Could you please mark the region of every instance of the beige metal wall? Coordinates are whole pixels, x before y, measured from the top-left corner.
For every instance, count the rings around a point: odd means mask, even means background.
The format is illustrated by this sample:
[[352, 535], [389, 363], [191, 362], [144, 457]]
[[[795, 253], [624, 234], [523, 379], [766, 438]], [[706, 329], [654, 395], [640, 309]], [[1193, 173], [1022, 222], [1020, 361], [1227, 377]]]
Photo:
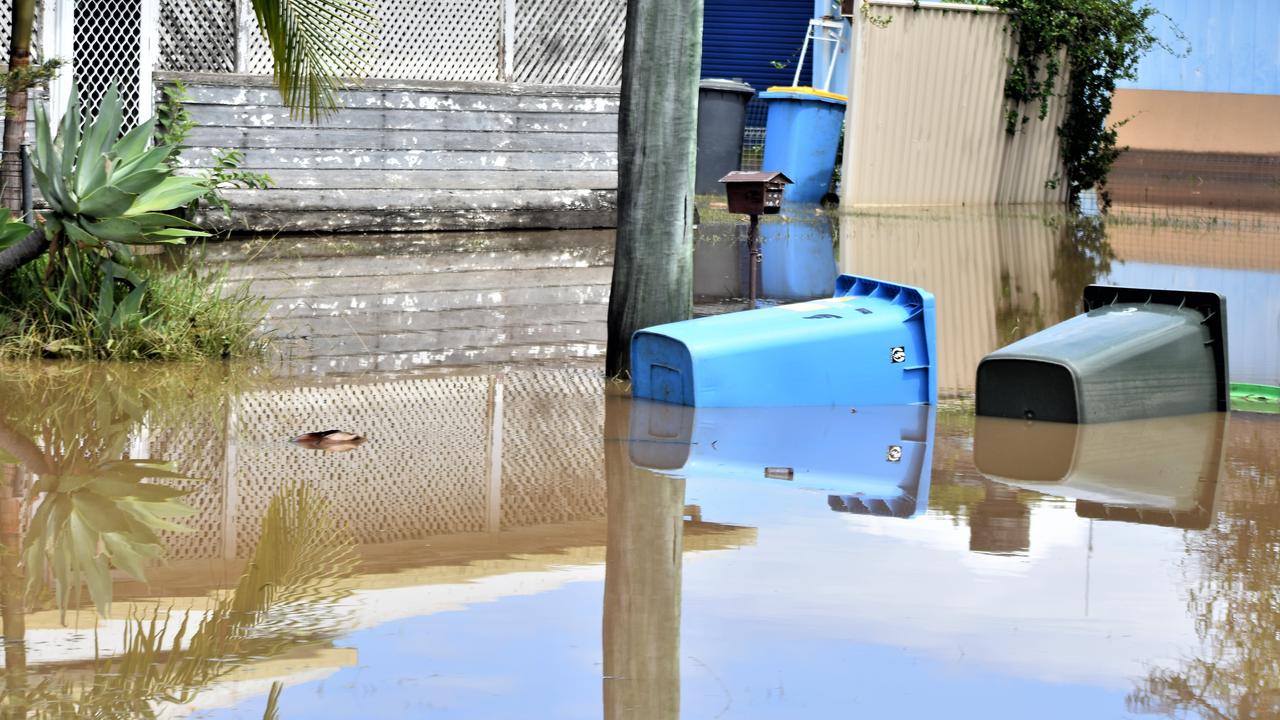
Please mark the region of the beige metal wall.
[[1224, 93], [1201, 93], [1153, 90], [1120, 89], [1115, 92], [1109, 124], [1129, 120], [1118, 129], [1118, 143], [1134, 150], [1154, 150], [1207, 153], [1280, 155], [1280, 96]]
[[1045, 121], [1033, 118], [1013, 137], [1005, 132], [1003, 86], [1014, 45], [1006, 17], [988, 7], [922, 2], [917, 6], [908, 0], [876, 0], [855, 16], [841, 194], [844, 207], [875, 205], [939, 205], [1059, 202], [1065, 201], [1065, 183], [1049, 183], [1062, 177], [1056, 130], [1064, 105], [1055, 101]]

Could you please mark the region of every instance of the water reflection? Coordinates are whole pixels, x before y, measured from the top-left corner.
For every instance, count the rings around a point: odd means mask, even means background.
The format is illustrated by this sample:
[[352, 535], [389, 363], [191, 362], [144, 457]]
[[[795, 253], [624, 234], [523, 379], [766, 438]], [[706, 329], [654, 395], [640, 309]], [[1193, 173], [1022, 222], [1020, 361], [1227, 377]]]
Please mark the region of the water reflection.
[[674, 720], [680, 716], [680, 631], [685, 483], [682, 478], [664, 477], [632, 463], [626, 443], [609, 439], [630, 437], [629, 423], [637, 422], [623, 397], [612, 397], [605, 410], [605, 451], [609, 498], [609, 530], [604, 591], [603, 630], [603, 687], [604, 717], [608, 720], [631, 718]]
[[1084, 425], [1022, 421], [983, 417], [977, 418], [973, 452], [978, 469], [990, 479], [1006, 485], [1075, 500], [1077, 516], [1088, 518], [1145, 523], [1192, 529], [1207, 529], [1211, 520], [1222, 463], [1222, 453], [1228, 417], [1225, 413], [1208, 413], [1146, 420]]
[[909, 518], [924, 511], [928, 501], [935, 409], [928, 406], [744, 408], [695, 408], [643, 401], [631, 402], [630, 459], [637, 465], [671, 477], [712, 477], [745, 483], [770, 482], [824, 494], [829, 508], [839, 512]]
[[[765, 217], [759, 228], [761, 258], [758, 266], [759, 298], [766, 303], [797, 301], [832, 296], [838, 273], [834, 252], [834, 217], [814, 206], [786, 207], [779, 215]], [[701, 224], [695, 237], [694, 260], [694, 301], [702, 312], [746, 308], [749, 294], [751, 265], [747, 245], [747, 227], [745, 223], [714, 221]]]
[[1062, 216], [1045, 212], [944, 209], [844, 216], [840, 223], [839, 265], [842, 272], [883, 278], [925, 288], [937, 297], [939, 389], [947, 393], [971, 393], [976, 365], [988, 352], [1070, 317], [1078, 312], [1082, 289], [1106, 274], [1114, 257], [1106, 241], [1103, 227], [1096, 221], [1067, 222]]
[[1267, 231], [1232, 226], [1191, 228], [1156, 226], [1119, 219], [1067, 218], [1050, 208], [1014, 210], [937, 208], [861, 213], [839, 218], [839, 270], [903, 282], [930, 290], [937, 298], [940, 389], [961, 396], [972, 392], [974, 370], [984, 354], [1078, 313], [1083, 287], [1096, 283], [1220, 292], [1227, 298], [1231, 380], [1239, 382], [1280, 383], [1280, 259]]
[[1184, 535], [1189, 562], [1185, 568], [1187, 609], [1195, 625], [1200, 648], [1184, 654], [1179, 662], [1153, 666], [1125, 699], [1131, 711], [1181, 717], [1225, 718], [1255, 720], [1280, 717], [1280, 555], [1276, 550], [1280, 545], [1280, 444], [1276, 440], [1280, 422], [1253, 417], [1245, 428], [1236, 427], [1227, 466], [1241, 477], [1226, 490], [1219, 512], [1204, 532]]
[[468, 365], [602, 356], [614, 234], [608, 231], [401, 234], [393, 236], [329, 236], [211, 244], [205, 252], [209, 261], [228, 264], [228, 279], [249, 282], [251, 290], [269, 299], [266, 326], [273, 333], [284, 370], [308, 375], [395, 372], [446, 365]]

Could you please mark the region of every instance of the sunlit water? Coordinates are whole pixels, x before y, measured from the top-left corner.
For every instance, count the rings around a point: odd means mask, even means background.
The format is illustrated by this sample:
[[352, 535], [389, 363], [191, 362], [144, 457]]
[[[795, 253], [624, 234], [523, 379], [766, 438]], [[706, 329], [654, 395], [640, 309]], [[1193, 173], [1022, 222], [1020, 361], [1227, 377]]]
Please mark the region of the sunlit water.
[[[1134, 717], [1271, 718], [1280, 716], [1280, 416], [1233, 413], [1083, 427], [976, 421], [971, 403], [973, 368], [985, 352], [1074, 314], [1082, 286], [1095, 281], [1217, 290], [1228, 295], [1232, 378], [1277, 383], [1280, 257], [1246, 235], [1189, 235], [1131, 225], [1086, 238], [1034, 216], [966, 214], [924, 217], [843, 218], [837, 233], [766, 237], [762, 282], [766, 303], [823, 294], [835, 269], [923, 285], [938, 296], [940, 373], [946, 399], [939, 408], [846, 408], [688, 411], [630, 401], [601, 369], [609, 233], [538, 234], [343, 244], [216, 248], [239, 275], [277, 289], [271, 322], [286, 339], [284, 358], [265, 367], [226, 369], [40, 365], [6, 366], [0, 385], [0, 448], [6, 483], [4, 542], [89, 566], [125, 540], [140, 548], [152, 532], [164, 559], [145, 560], [146, 583], [113, 569], [106, 590], [85, 588], [60, 619], [53, 559], [24, 598], [14, 554], [5, 555], [5, 710], [16, 716], [159, 713], [163, 717], [262, 718], [274, 682], [280, 717], [654, 718], [1115, 718]], [[742, 256], [729, 227], [704, 226], [697, 305], [702, 313], [743, 307]], [[184, 477], [155, 481], [191, 491], [152, 508], [191, 531], [113, 524], [130, 506], [121, 459], [167, 461]], [[119, 535], [99, 544], [32, 525], [41, 505], [88, 491], [111, 499], [70, 500], [90, 526]], [[310, 450], [288, 441], [301, 433], [334, 428], [366, 436], [364, 444]], [[156, 642], [125, 642], [126, 632], [154, 617], [171, 620]], [[195, 513], [162, 511], [178, 500]]]

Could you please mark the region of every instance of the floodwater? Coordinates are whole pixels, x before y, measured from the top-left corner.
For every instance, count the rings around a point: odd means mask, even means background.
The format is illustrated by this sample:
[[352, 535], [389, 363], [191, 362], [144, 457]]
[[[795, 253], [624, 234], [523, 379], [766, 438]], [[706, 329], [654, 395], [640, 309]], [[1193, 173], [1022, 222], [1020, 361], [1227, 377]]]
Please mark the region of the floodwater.
[[[0, 375], [0, 468], [4, 468], [3, 545], [3, 565], [5, 714], [12, 717], [113, 716], [261, 718], [271, 707], [282, 717], [651, 718], [1277, 718], [1280, 708], [1280, 416], [1234, 412], [1082, 427], [975, 419], [971, 377], [983, 353], [1074, 313], [1082, 286], [1095, 281], [1219, 290], [1228, 296], [1232, 380], [1280, 383], [1280, 259], [1273, 244], [1248, 233], [1117, 226], [1102, 234], [1028, 215], [941, 212], [843, 217], [805, 216], [763, 226], [762, 303], [823, 295], [836, 269], [924, 285], [938, 296], [940, 407], [689, 410], [634, 401], [601, 373], [611, 234], [580, 232], [222, 244], [209, 251], [272, 298], [270, 321], [284, 350], [272, 363], [221, 370], [67, 364], [6, 365]], [[744, 258], [730, 225], [702, 224], [696, 305], [703, 314], [742, 308]], [[300, 433], [347, 430], [365, 442], [291, 443]]]

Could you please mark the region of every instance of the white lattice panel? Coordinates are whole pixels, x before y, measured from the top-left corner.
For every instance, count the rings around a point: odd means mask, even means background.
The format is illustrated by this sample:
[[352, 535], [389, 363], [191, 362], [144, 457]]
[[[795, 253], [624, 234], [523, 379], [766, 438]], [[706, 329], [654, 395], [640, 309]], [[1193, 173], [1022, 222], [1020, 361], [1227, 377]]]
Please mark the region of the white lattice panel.
[[138, 122], [140, 109], [141, 66], [142, 60], [142, 0], [75, 0], [73, 19], [73, 67], [80, 94], [82, 110], [88, 118], [112, 82], [116, 83], [121, 94], [125, 127], [130, 127]]
[[[9, 48], [11, 36], [11, 24], [8, 20], [12, 17], [12, 0], [0, 0], [0, 18], [4, 18], [5, 21], [0, 22], [0, 48]], [[36, 38], [33, 38], [32, 48], [39, 48], [40, 46]], [[39, 4], [38, 2], [37, 7], [36, 18], [40, 17]]]
[[514, 82], [567, 85], [618, 85], [621, 80], [623, 37], [625, 28], [626, 0], [516, 0], [516, 15], [514, 63]]
[[[379, 39], [375, 53], [369, 60], [368, 76], [372, 78], [418, 80], [473, 81], [495, 81], [501, 79], [501, 3], [497, 0], [380, 0], [376, 9]], [[245, 71], [256, 74], [270, 74], [272, 70], [271, 53], [255, 23], [250, 23], [253, 32], [249, 40]]]
[[583, 368], [552, 371], [518, 371], [508, 374], [504, 380], [502, 483], [502, 528], [509, 528], [599, 518], [606, 516], [607, 502], [602, 435], [604, 416], [604, 378], [600, 370]]
[[203, 72], [234, 72], [236, 62], [236, 0], [159, 0], [158, 68], [170, 71]]

